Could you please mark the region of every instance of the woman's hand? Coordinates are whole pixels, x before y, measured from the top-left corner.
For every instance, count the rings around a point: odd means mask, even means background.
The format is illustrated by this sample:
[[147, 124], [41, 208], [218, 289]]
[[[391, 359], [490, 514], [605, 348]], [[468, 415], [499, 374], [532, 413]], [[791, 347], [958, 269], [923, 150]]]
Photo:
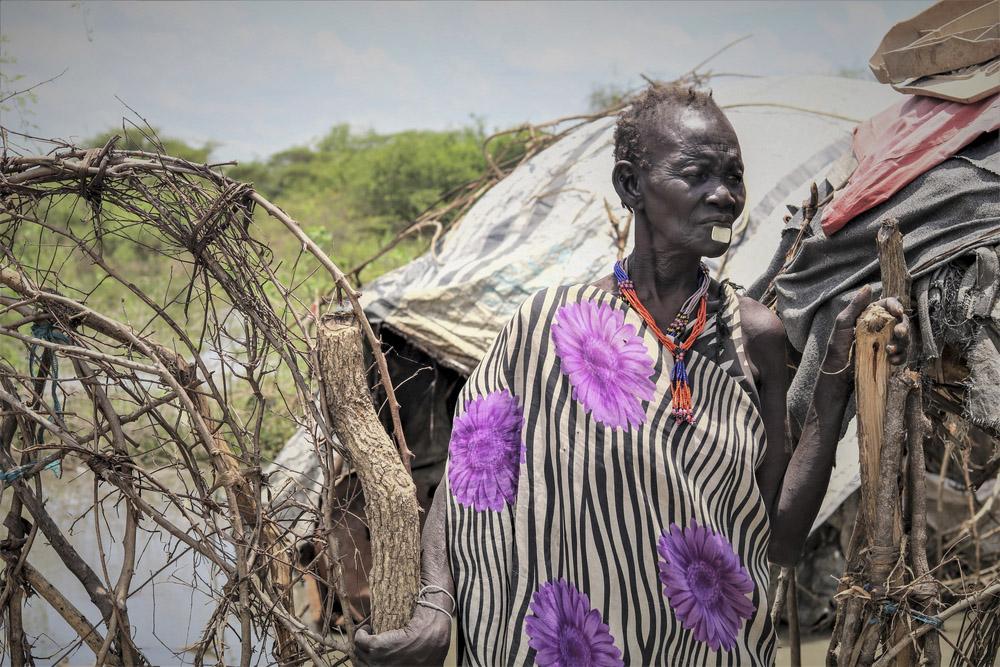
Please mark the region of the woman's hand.
[[[854, 340], [856, 321], [872, 300], [871, 288], [863, 287], [839, 315], [831, 335], [823, 365], [815, 386], [813, 398], [799, 440], [784, 474], [777, 513], [773, 520], [769, 556], [772, 561], [783, 566], [794, 566], [800, 558], [809, 530], [817, 515], [828, 486], [848, 400], [853, 382], [854, 364], [850, 349]], [[906, 362], [910, 331], [904, 310], [896, 298], [887, 298], [876, 302], [895, 318], [890, 343], [886, 346], [890, 362], [897, 365]]]
[[446, 491], [443, 483], [435, 495], [423, 529], [422, 540], [422, 584], [428, 584], [420, 600], [439, 608], [417, 605], [409, 623], [402, 629], [372, 634], [370, 628], [359, 629], [354, 636], [355, 660], [363, 665], [442, 665], [449, 650], [452, 619], [448, 614], [454, 615], [454, 587], [446, 551]]
[[[449, 616], [438, 610], [418, 605], [411, 620], [404, 628], [375, 635], [369, 633], [366, 628], [359, 629], [355, 635], [355, 657], [357, 662], [363, 665], [442, 665], [449, 650], [452, 620]], [[438, 594], [423, 597], [446, 610], [451, 607], [451, 603], [446, 596]]]
[[[854, 297], [851, 301], [838, 315], [831, 335], [822, 369], [827, 374], [846, 373], [848, 378], [853, 376], [853, 361], [850, 350], [854, 341], [856, 321], [872, 300], [872, 287], [865, 285]], [[906, 362], [910, 340], [910, 330], [908, 321], [901, 303], [894, 297], [880, 299], [876, 304], [883, 308], [897, 320], [893, 327], [891, 340], [887, 347], [889, 362], [897, 366]]]

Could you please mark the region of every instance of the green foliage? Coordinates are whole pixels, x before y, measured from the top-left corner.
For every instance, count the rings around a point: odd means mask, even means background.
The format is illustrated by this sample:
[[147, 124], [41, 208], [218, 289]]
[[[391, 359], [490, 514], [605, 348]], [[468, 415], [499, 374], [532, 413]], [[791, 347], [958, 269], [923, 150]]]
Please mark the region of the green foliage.
[[479, 128], [469, 128], [447, 131], [408, 131], [387, 135], [371, 132], [353, 133], [347, 125], [337, 125], [313, 147], [294, 147], [276, 154], [265, 162], [252, 163], [230, 170], [230, 175], [239, 180], [252, 182], [262, 194], [279, 203], [308, 200], [320, 208], [329, 208], [341, 222], [352, 228], [398, 231], [453, 188], [481, 175], [486, 166], [481, 147], [484, 136]]

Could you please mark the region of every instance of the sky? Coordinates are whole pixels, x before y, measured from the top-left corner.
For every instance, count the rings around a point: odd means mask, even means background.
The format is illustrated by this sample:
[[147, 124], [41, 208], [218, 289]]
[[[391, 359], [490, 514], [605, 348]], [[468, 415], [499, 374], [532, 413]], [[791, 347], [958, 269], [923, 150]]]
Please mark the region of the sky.
[[931, 0], [866, 2], [768, 2], [548, 3], [158, 2], [32, 2], [0, 1], [1, 54], [15, 62], [0, 65], [7, 77], [20, 75], [16, 90], [63, 74], [34, 90], [37, 98], [24, 115], [15, 110], [4, 112], [0, 124], [40, 136], [80, 141], [120, 125], [130, 106], [163, 134], [196, 143], [214, 141], [214, 159], [254, 159], [316, 140], [338, 122], [378, 131], [457, 128], [480, 119], [489, 130], [586, 111], [590, 93], [598, 86], [635, 87], [647, 76], [668, 79], [686, 71], [732, 40], [752, 35], [708, 64], [717, 72], [772, 74], [862, 72], [886, 30], [931, 5]]

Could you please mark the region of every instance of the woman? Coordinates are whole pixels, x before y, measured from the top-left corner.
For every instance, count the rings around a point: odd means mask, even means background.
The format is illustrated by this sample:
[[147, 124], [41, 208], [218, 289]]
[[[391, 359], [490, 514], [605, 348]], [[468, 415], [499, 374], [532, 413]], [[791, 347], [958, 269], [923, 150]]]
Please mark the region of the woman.
[[[700, 260], [724, 254], [745, 201], [740, 150], [734, 130], [709, 94], [669, 86], [653, 86], [618, 118], [613, 184], [624, 205], [634, 212], [635, 250], [612, 274], [592, 285], [547, 289], [527, 301], [500, 335], [463, 390], [454, 425], [446, 479], [428, 517], [424, 537], [424, 589], [411, 625], [400, 631], [357, 636], [357, 658], [376, 664], [438, 663], [448, 649], [452, 609], [458, 618], [460, 661], [472, 664], [610, 665], [631, 664], [772, 664], [775, 637], [767, 615], [768, 560], [786, 566], [796, 562], [827, 487], [851, 384], [849, 354], [855, 320], [872, 297], [864, 288], [843, 312], [832, 335], [810, 412], [793, 455], [785, 448], [785, 335], [781, 323], [767, 308], [708, 278]], [[894, 364], [903, 361], [909, 330], [899, 303], [890, 299], [882, 303], [898, 319], [889, 353]]]

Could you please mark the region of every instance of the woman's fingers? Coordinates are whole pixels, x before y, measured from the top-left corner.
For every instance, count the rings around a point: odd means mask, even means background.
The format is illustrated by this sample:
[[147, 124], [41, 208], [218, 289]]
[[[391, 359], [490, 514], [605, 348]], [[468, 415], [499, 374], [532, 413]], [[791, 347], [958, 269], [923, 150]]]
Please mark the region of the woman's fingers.
[[837, 328], [853, 328], [857, 319], [872, 300], [872, 291], [870, 286], [864, 285], [854, 296], [848, 304], [837, 317]]
[[893, 327], [891, 340], [886, 349], [890, 363], [898, 366], [907, 360], [907, 352], [910, 341], [910, 330], [909, 323], [902, 305], [898, 299], [890, 297], [877, 302], [898, 321]]
[[405, 655], [410, 648], [414, 638], [407, 628], [383, 632], [378, 634], [372, 634], [369, 625], [356, 630], [354, 641], [355, 657], [364, 664], [371, 665], [389, 664], [394, 662], [398, 663], [400, 654]]
[[907, 320], [904, 319], [893, 327], [893, 336], [895, 340], [904, 345], [909, 342], [909, 325]]
[[897, 319], [901, 320], [905, 318], [905, 312], [899, 300], [894, 297], [888, 297], [878, 302], [881, 306]]
[[354, 654], [357, 661], [364, 665], [368, 664], [373, 641], [374, 637], [369, 633], [366, 627], [362, 627], [357, 630], [354, 637]]

